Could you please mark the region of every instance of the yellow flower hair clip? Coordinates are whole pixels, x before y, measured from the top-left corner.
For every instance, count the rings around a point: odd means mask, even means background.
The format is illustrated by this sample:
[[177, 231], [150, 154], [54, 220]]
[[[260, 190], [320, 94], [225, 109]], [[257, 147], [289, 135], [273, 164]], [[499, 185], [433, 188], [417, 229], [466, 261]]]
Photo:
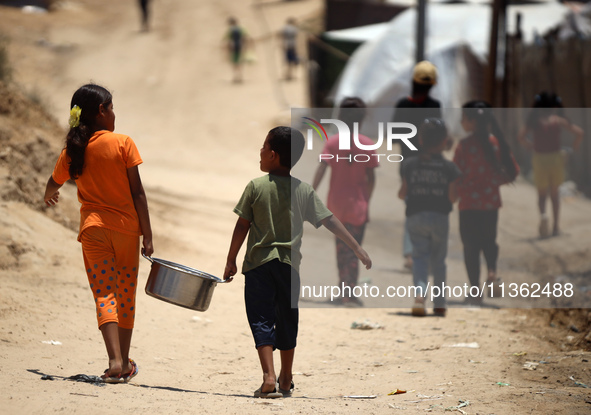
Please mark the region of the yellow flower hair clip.
[[70, 111], [69, 125], [72, 128], [78, 127], [80, 123], [81, 108], [79, 106], [75, 105], [74, 105]]

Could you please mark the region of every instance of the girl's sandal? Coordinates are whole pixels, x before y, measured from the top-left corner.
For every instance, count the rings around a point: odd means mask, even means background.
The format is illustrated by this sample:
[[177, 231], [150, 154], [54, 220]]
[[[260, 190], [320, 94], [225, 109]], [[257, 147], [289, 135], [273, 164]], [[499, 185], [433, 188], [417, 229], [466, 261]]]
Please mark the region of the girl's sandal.
[[124, 382], [124, 378], [120, 374], [116, 376], [110, 376], [106, 374], [110, 371], [107, 368], [104, 372], [104, 374], [100, 376], [104, 383], [116, 384], [117, 383], [122, 383]]
[[135, 361], [130, 358], [129, 361], [130, 365], [132, 366], [132, 370], [128, 373], [121, 375], [121, 377], [123, 380], [123, 382], [127, 383], [139, 373], [139, 367], [135, 362]]

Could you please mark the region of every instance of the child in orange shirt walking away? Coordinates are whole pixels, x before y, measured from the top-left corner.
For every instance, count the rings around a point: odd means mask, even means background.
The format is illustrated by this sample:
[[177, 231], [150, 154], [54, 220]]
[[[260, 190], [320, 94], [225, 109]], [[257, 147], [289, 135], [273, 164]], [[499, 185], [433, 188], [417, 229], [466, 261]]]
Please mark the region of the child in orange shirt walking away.
[[143, 253], [149, 256], [153, 254], [152, 234], [146, 197], [140, 178], [138, 167], [142, 160], [132, 139], [127, 136], [113, 133], [115, 120], [111, 93], [101, 86], [89, 84], [79, 88], [72, 97], [69, 126], [65, 147], [61, 152], [53, 172], [47, 183], [44, 199], [47, 206], [54, 206], [58, 201], [60, 188], [69, 179], [75, 180], [81, 205], [80, 229], [78, 239], [81, 243], [86, 272], [95, 301], [99, 328], [103, 336], [109, 359], [109, 366], [102, 376], [105, 383], [126, 383], [138, 374], [138, 366], [128, 357], [135, 317], [135, 303], [139, 262], [140, 240], [139, 235], [143, 235]]

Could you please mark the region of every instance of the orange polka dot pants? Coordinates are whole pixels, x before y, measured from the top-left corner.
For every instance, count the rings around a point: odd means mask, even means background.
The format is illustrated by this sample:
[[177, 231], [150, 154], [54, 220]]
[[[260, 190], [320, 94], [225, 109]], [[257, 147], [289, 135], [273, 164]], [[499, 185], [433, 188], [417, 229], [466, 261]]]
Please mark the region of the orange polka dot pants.
[[130, 235], [99, 227], [90, 227], [84, 230], [80, 238], [85, 266], [90, 286], [95, 300], [98, 324], [99, 328], [105, 323], [114, 322], [121, 328], [130, 329], [134, 328], [135, 312], [135, 305], [138, 274], [140, 241], [138, 236]]

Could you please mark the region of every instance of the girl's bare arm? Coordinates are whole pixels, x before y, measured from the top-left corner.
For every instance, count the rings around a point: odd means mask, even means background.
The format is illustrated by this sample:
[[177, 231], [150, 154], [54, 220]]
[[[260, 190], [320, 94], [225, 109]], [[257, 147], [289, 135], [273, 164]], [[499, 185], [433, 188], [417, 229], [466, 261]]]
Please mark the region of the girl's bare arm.
[[573, 147], [576, 151], [578, 149], [583, 139], [584, 132], [583, 132], [582, 128], [577, 125], [573, 124], [569, 124], [569, 126], [568, 130], [575, 136], [575, 140], [573, 143]]
[[59, 189], [63, 186], [57, 183], [56, 183], [52, 176], [50, 176], [46, 185], [45, 195], [44, 196], [44, 200], [47, 206], [53, 206], [57, 204], [59, 200]]
[[578, 149], [583, 139], [584, 132], [583, 132], [582, 128], [577, 125], [571, 123], [567, 118], [556, 115], [551, 117], [551, 120], [558, 123], [562, 127], [574, 135], [575, 139], [573, 143], [573, 147], [576, 151]]
[[138, 165], [127, 169], [127, 174], [134, 205], [139, 218], [140, 228], [143, 235], [143, 253], [147, 256], [151, 256], [154, 251], [152, 240], [152, 233], [147, 200], [140, 176]]

